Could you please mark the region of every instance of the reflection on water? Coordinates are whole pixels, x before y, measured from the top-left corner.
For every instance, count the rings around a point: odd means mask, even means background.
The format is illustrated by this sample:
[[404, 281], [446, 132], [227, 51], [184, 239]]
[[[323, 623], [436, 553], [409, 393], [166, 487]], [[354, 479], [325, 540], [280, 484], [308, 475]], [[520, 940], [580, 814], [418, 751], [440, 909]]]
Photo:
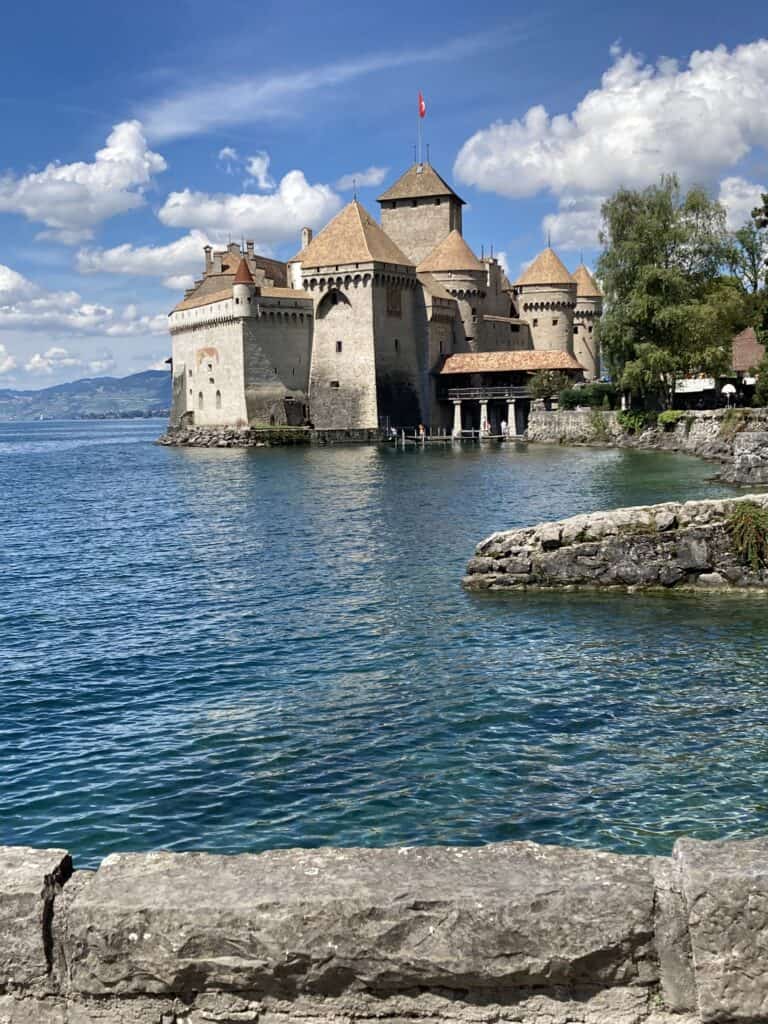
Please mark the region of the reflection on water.
[[0, 426], [0, 512], [4, 537], [0, 617], [3, 707], [0, 842], [68, 846], [82, 866], [113, 850], [157, 847], [233, 851], [297, 845], [457, 842], [521, 839], [663, 853], [681, 832], [704, 837], [757, 834], [767, 826], [766, 603], [758, 598], [573, 594], [485, 596], [464, 594], [458, 583], [475, 543], [493, 530], [610, 506], [725, 494], [706, 464], [666, 454], [518, 446], [406, 451], [370, 448], [176, 451], [152, 446], [157, 423], [44, 424]]

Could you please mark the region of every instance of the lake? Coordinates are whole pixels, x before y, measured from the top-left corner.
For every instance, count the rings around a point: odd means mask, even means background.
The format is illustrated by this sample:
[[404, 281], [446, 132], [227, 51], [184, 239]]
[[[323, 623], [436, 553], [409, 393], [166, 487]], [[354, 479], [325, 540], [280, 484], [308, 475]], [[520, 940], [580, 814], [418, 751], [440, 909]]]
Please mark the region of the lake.
[[161, 422], [0, 423], [0, 514], [3, 538], [0, 592], [1, 726], [0, 843], [67, 847], [79, 866], [92, 865], [109, 852], [158, 848], [234, 852], [293, 846], [476, 843], [517, 839], [664, 854], [681, 833], [704, 838], [756, 835], [768, 826], [768, 708], [766, 602], [756, 597], [600, 594], [470, 595], [459, 584], [476, 542], [498, 529], [614, 506], [723, 495], [711, 465], [669, 453], [514, 446], [403, 451], [372, 447], [181, 450], [154, 446]]

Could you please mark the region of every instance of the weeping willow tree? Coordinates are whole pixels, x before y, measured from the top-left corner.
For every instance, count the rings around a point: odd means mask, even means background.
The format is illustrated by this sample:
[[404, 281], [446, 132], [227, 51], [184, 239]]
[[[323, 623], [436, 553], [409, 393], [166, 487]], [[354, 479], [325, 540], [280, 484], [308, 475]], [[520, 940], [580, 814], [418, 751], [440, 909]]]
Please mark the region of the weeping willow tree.
[[640, 191], [621, 189], [603, 204], [602, 254], [597, 267], [605, 295], [605, 313], [599, 326], [603, 357], [619, 387], [668, 407], [672, 402], [675, 379], [694, 374], [718, 375], [730, 365], [732, 337], [744, 321], [744, 295], [734, 280], [722, 274], [729, 258], [732, 243], [726, 227], [725, 209], [700, 188], [693, 188], [683, 195], [676, 176], [665, 176], [659, 184]]

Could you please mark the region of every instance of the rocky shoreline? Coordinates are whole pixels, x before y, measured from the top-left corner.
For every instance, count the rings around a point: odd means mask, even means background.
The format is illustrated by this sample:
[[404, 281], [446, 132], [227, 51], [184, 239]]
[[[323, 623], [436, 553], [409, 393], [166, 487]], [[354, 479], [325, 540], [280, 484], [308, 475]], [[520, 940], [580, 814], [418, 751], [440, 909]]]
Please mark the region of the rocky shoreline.
[[532, 443], [621, 447], [681, 452], [719, 463], [723, 467], [719, 477], [730, 483], [747, 486], [768, 484], [768, 408], [681, 412], [677, 422], [630, 432], [625, 429], [616, 412], [598, 409], [563, 411], [548, 411], [539, 408], [532, 410], [525, 438]]
[[475, 847], [283, 850], [233, 856], [168, 852], [112, 854], [95, 871], [76, 870], [66, 850], [0, 846], [0, 1021], [7, 1024], [345, 1024], [439, 1024], [696, 1024], [738, 1021], [758, 1024], [768, 1017], [768, 839], [709, 843], [685, 838], [677, 841], [671, 857], [642, 856], [514, 842]]
[[258, 448], [279, 446], [378, 443], [386, 438], [380, 430], [355, 430], [337, 429], [317, 430], [307, 427], [270, 427], [204, 427], [170, 428], [157, 440], [157, 444], [168, 447], [214, 448]]
[[[760, 541], [763, 519], [768, 523], [768, 494], [757, 494], [734, 499], [675, 502], [597, 512], [494, 534], [479, 544], [462, 583], [467, 589], [487, 591], [541, 589], [610, 588], [626, 589], [763, 590], [768, 589], [768, 568], [763, 561], [765, 537]], [[741, 534], [735, 525], [745, 516], [759, 544], [754, 550], [740, 541]]]

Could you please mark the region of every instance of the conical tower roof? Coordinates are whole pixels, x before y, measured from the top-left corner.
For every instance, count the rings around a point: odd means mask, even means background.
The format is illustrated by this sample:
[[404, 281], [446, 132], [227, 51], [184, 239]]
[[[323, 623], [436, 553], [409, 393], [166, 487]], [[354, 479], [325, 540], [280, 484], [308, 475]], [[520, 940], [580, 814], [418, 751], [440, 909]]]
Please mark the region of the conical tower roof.
[[378, 202], [400, 199], [424, 198], [448, 196], [454, 198], [464, 206], [464, 202], [436, 171], [429, 163], [415, 163], [387, 190], [378, 197]]
[[416, 268], [420, 272], [478, 271], [484, 272], [484, 268], [457, 229], [453, 229]]
[[571, 277], [577, 284], [577, 297], [594, 298], [603, 296], [599, 286], [586, 266], [582, 262]]
[[241, 257], [234, 279], [233, 284], [245, 284], [254, 285], [254, 280], [245, 257]]
[[557, 255], [551, 247], [547, 247], [539, 254], [515, 283], [515, 287], [529, 285], [561, 285], [573, 283], [573, 278]]
[[413, 266], [411, 262], [366, 210], [354, 199], [332, 219], [326, 226], [291, 262], [298, 261], [304, 266], [315, 267], [352, 263], [377, 262]]

